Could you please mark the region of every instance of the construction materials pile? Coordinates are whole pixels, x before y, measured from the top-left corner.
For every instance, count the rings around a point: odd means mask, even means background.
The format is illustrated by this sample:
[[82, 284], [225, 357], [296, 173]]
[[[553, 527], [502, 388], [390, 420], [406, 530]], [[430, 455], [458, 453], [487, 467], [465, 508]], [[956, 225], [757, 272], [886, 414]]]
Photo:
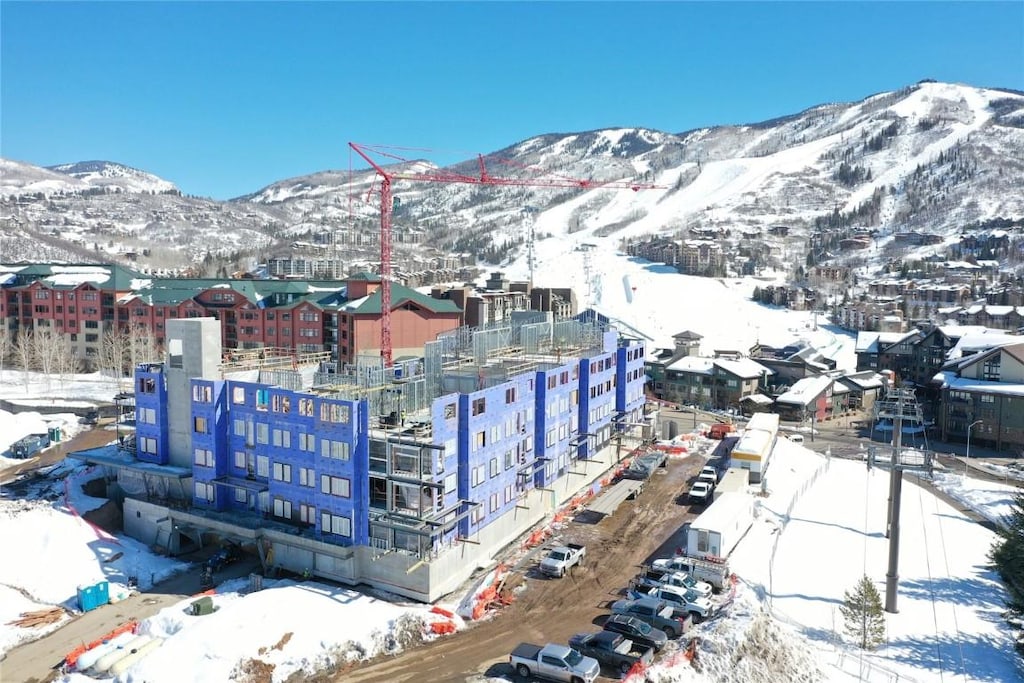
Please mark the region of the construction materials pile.
[[32, 628], [49, 624], [53, 624], [63, 618], [66, 613], [64, 608], [58, 606], [46, 609], [26, 612], [21, 613], [20, 618], [7, 622], [7, 625], [12, 625], [27, 628]]

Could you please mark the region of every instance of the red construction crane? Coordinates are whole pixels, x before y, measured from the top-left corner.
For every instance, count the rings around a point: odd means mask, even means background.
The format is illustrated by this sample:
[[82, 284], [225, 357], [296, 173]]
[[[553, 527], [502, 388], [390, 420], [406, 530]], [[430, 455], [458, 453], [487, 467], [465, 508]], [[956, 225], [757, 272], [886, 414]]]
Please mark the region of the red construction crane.
[[[373, 158], [371, 154], [387, 159], [386, 163], [407, 163], [413, 161], [387, 150], [426, 151], [407, 148], [386, 147], [348, 142], [349, 146], [371, 166], [380, 178], [380, 232], [381, 320], [381, 355], [387, 368], [392, 366], [391, 317], [392, 234], [391, 229], [392, 203], [392, 183], [397, 180], [484, 185], [590, 189], [629, 189], [635, 191], [643, 189], [665, 189], [661, 186], [623, 181], [598, 181], [554, 175], [533, 178], [497, 177], [490, 175], [483, 155], [477, 155], [479, 175], [468, 175], [444, 168], [437, 168], [424, 172], [416, 172], [385, 168]], [[538, 171], [511, 161], [490, 157], [494, 161], [516, 167], [520, 170], [537, 173]]]

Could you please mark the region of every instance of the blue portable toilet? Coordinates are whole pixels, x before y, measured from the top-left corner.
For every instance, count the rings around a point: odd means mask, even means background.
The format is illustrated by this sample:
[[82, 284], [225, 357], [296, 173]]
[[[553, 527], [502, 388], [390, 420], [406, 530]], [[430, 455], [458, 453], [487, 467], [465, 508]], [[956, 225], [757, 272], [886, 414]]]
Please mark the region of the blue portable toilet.
[[97, 600], [97, 587], [95, 584], [87, 586], [79, 586], [77, 593], [79, 609], [83, 612], [87, 612], [97, 608], [99, 606]]
[[110, 600], [109, 591], [109, 581], [105, 580], [102, 580], [95, 585], [97, 607], [109, 604]]
[[87, 612], [109, 603], [109, 582], [104, 580], [92, 585], [78, 587], [78, 601], [79, 609], [83, 612]]

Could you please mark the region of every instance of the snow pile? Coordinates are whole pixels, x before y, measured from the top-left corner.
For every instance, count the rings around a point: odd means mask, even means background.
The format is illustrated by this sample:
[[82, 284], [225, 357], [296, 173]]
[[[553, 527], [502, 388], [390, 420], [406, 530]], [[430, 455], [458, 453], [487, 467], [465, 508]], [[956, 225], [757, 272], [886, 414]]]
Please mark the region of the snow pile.
[[0, 659], [6, 653], [22, 643], [34, 640], [61, 627], [69, 620], [70, 616], [65, 617], [53, 623], [31, 628], [24, 628], [5, 625], [10, 621], [18, 619], [23, 613], [46, 609], [50, 606], [28, 597], [16, 588], [5, 585], [0, 585], [0, 624], [5, 624], [0, 629]]
[[1008, 484], [1002, 484], [970, 477], [964, 478], [962, 474], [944, 473], [935, 473], [934, 480], [936, 487], [993, 522], [999, 524], [1012, 512], [1015, 496], [1021, 493], [1021, 488]]
[[71, 512], [64, 504], [63, 499], [55, 503], [39, 500], [0, 500], [0, 535], [8, 550], [6, 561], [0, 563], [0, 583], [17, 589], [34, 601], [77, 609], [77, 588], [104, 580], [109, 580], [111, 595], [127, 593], [128, 576], [137, 576], [141, 587], [146, 588], [186, 567], [185, 563], [152, 555], [146, 546], [132, 539], [115, 537], [91, 525]]
[[[255, 680], [290, 681], [294, 675], [311, 675], [317, 672], [339, 673], [355, 662], [382, 654], [394, 654], [426, 638], [429, 623], [439, 617], [429, 611], [429, 606], [387, 602], [351, 590], [318, 583], [282, 580], [265, 582], [262, 591], [242, 594], [246, 581], [229, 582], [213, 598], [216, 611], [203, 617], [186, 614], [193, 597], [163, 610], [140, 624], [139, 633], [165, 638], [165, 643], [122, 676], [121, 683], [178, 683], [181, 679], [180, 662], [189, 661], [189, 680], [198, 683]], [[70, 683], [84, 683], [90, 679], [75, 674], [64, 679]]]

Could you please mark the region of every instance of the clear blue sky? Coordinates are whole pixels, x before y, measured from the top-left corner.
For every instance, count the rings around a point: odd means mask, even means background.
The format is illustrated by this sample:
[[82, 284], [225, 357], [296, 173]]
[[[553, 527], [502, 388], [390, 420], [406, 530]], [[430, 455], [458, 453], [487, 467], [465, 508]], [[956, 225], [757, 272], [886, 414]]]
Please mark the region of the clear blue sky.
[[274, 181], [318, 170], [349, 168], [348, 141], [439, 149], [423, 156], [444, 163], [468, 156], [451, 151], [490, 152], [534, 135], [638, 125], [673, 132], [717, 124], [752, 122], [795, 112], [822, 102], [854, 100], [926, 78], [1024, 90], [1024, 2], [796, 3], [364, 3], [123, 3], [7, 2], [0, 3], [0, 154], [39, 165], [94, 159], [112, 160], [148, 170], [176, 183], [186, 193], [226, 198], [254, 191]]

